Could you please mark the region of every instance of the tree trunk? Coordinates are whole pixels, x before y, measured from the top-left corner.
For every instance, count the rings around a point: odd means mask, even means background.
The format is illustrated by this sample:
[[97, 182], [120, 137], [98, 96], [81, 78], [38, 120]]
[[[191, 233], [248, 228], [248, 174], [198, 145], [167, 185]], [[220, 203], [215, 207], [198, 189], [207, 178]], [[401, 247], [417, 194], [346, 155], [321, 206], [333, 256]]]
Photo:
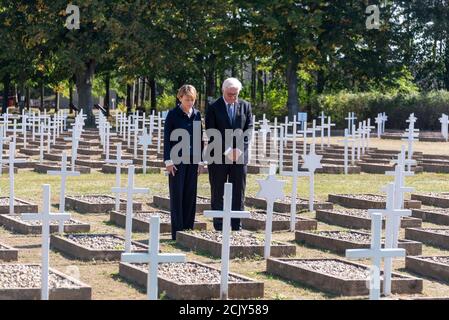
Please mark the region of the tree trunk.
[[324, 71], [322, 70], [318, 70], [317, 75], [316, 90], [317, 94], [321, 94], [324, 92], [325, 84], [325, 78]]
[[216, 55], [212, 54], [209, 59], [209, 63], [207, 72], [206, 73], [206, 97], [207, 101], [208, 101], [214, 98], [216, 94], [215, 89], [216, 85], [215, 76], [215, 67]]
[[55, 113], [57, 113], [59, 109], [60, 99], [59, 92], [55, 90], [54, 92], [55, 94]]
[[109, 117], [110, 113], [110, 74], [108, 73], [105, 78], [105, 92], [104, 103], [104, 107], [106, 111], [106, 116]]
[[127, 115], [130, 115], [132, 112], [132, 86], [131, 84], [127, 84], [127, 94], [126, 99]]
[[444, 58], [445, 64], [445, 72], [444, 77], [445, 89], [448, 90], [449, 90], [449, 39], [446, 39], [445, 54], [445, 60]]
[[151, 78], [149, 81], [150, 90], [151, 98], [151, 113], [154, 109], [155, 113], [157, 108], [156, 89], [157, 89], [156, 82], [154, 78]]
[[73, 83], [71, 80], [69, 83], [69, 111], [71, 115], [73, 112]]
[[3, 87], [4, 85], [3, 96], [2, 113], [6, 113], [7, 112], [9, 96], [10, 78], [9, 74], [6, 74], [3, 79]]
[[257, 90], [259, 94], [259, 98], [262, 103], [264, 102], [264, 87], [263, 76], [264, 72], [261, 70], [260, 69], [257, 73], [258, 77], [257, 82]]
[[44, 100], [45, 90], [44, 85], [42, 82], [40, 85], [40, 111], [43, 112], [44, 110]]
[[140, 113], [141, 109], [140, 96], [140, 87], [141, 89], [140, 82], [140, 78], [137, 78], [135, 82], [134, 99], [134, 105], [136, 110]]
[[83, 110], [83, 113], [87, 116], [86, 121], [86, 126], [91, 127], [95, 126], [95, 120], [93, 112], [93, 105], [92, 88], [95, 71], [95, 66], [96, 64], [94, 60], [90, 60], [86, 65], [85, 70], [77, 70], [76, 77], [76, 84], [78, 96], [78, 108]]
[[287, 106], [288, 110], [288, 115], [291, 120], [293, 120], [293, 116], [298, 114], [299, 111], [298, 88], [297, 68], [299, 63], [298, 56], [292, 53], [288, 62], [287, 63], [286, 78], [287, 82], [288, 94]]
[[30, 108], [30, 88], [27, 84], [26, 88], [25, 99], [25, 107], [29, 112]]
[[257, 88], [256, 79], [256, 72], [257, 74], [256, 67], [256, 63], [254, 60], [251, 64], [251, 101], [254, 105], [256, 102], [256, 86]]
[[141, 94], [141, 99], [140, 97], [141, 103], [141, 107], [144, 112], [145, 112], [145, 103], [146, 87], [146, 77], [142, 77]]

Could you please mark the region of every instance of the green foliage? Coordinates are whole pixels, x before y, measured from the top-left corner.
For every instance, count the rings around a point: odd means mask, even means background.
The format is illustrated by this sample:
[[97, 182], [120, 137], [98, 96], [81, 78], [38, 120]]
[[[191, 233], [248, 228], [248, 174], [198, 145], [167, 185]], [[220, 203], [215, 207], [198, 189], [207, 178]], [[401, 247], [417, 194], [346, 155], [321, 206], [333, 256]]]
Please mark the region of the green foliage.
[[346, 127], [347, 123], [344, 119], [349, 112], [355, 112], [357, 117], [361, 119], [371, 118], [374, 125], [374, 119], [379, 112], [386, 112], [388, 116], [387, 128], [403, 129], [407, 126], [405, 121], [411, 113], [415, 113], [415, 115], [418, 119], [418, 125], [421, 129], [434, 130], [438, 130], [440, 127], [439, 119], [442, 113], [449, 113], [449, 91], [434, 91], [427, 93], [418, 93], [414, 92], [406, 93], [391, 93], [383, 94], [378, 92], [352, 93], [342, 91], [336, 94], [327, 94], [318, 96], [313, 102], [312, 107], [313, 114], [318, 115], [322, 110], [327, 115], [332, 117], [332, 121], [336, 122], [338, 127]]

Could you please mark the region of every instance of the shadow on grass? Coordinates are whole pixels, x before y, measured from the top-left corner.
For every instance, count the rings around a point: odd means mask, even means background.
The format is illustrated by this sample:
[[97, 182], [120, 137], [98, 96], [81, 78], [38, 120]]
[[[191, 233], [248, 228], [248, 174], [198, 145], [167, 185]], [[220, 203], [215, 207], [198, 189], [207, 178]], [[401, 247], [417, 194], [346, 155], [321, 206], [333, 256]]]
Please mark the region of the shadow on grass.
[[[147, 290], [143, 287], [136, 283], [123, 277], [118, 273], [112, 273], [110, 276], [113, 280], [119, 282], [128, 286], [134, 289], [140, 293], [145, 295], [147, 294]], [[165, 291], [161, 293], [159, 293], [159, 300], [171, 300], [167, 296]]]

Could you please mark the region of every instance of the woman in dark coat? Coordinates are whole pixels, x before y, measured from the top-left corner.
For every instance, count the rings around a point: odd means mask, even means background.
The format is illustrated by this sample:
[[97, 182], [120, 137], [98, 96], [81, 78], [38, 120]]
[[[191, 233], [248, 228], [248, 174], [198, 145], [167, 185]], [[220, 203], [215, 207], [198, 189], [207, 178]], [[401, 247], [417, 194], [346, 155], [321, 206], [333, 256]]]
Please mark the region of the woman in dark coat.
[[178, 92], [177, 97], [180, 102], [174, 109], [170, 110], [166, 117], [164, 129], [164, 159], [169, 178], [170, 204], [171, 217], [172, 239], [176, 240], [176, 232], [184, 230], [193, 229], [196, 209], [197, 191], [197, 182], [199, 171], [199, 165], [201, 165], [203, 144], [202, 139], [202, 132], [201, 115], [198, 109], [194, 108], [197, 95], [196, 89], [190, 85], [183, 85]]

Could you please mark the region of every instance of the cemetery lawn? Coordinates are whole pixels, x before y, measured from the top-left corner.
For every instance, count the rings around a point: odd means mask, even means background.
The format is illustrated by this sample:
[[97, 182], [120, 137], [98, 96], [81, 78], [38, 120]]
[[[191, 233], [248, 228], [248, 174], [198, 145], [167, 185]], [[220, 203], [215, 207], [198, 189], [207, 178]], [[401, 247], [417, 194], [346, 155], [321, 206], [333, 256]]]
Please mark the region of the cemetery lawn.
[[[145, 291], [124, 281], [118, 274], [118, 262], [107, 262], [99, 261], [83, 262], [72, 259], [54, 251], [50, 251], [51, 267], [74, 276], [79, 272], [80, 280], [93, 287], [93, 299], [146, 299]], [[349, 299], [327, 294], [300, 284], [287, 281], [265, 273], [265, 262], [260, 259], [235, 259], [230, 262], [231, 271], [265, 282], [265, 299]], [[394, 178], [383, 175], [364, 174], [358, 175], [331, 175], [317, 174], [316, 179], [316, 199], [326, 201], [328, 193], [380, 193], [380, 188]], [[23, 170], [16, 178], [16, 197], [36, 203], [42, 208], [42, 184], [49, 183], [52, 188], [52, 203], [58, 203], [59, 178]], [[110, 190], [115, 181], [115, 175], [95, 172], [81, 177], [68, 177], [66, 195], [87, 194], [111, 194]], [[0, 227], [0, 241], [19, 249], [19, 259], [21, 263], [40, 262], [40, 236], [20, 235], [11, 233]], [[449, 175], [425, 173], [407, 178], [406, 185], [414, 187], [417, 192], [434, 191], [449, 191]], [[102, 233], [112, 233], [124, 235], [124, 230], [109, 223], [109, 214], [79, 214], [71, 211], [73, 218], [91, 224], [91, 232]], [[168, 234], [162, 234], [161, 239], [161, 249], [165, 252], [186, 252], [188, 260], [200, 261], [219, 268], [221, 260], [202, 254], [196, 254], [180, 247], [173, 242]], [[149, 187], [152, 195], [168, 195], [167, 177], [162, 174], [150, 174], [146, 176], [137, 175], [135, 185], [139, 187]], [[449, 285], [425, 279], [423, 295], [428, 297], [449, 296]], [[326, 251], [297, 245], [297, 258], [330, 258], [339, 256]], [[255, 195], [258, 190], [257, 180], [265, 177], [261, 175], [248, 175], [247, 195]], [[199, 180], [199, 195], [210, 197], [207, 175], [202, 175]], [[278, 232], [273, 234], [273, 240], [294, 243], [294, 234], [287, 232]], [[449, 255], [449, 251], [441, 250], [423, 245], [423, 255]], [[308, 197], [306, 178], [299, 178], [299, 197]], [[4, 174], [0, 180], [1, 195], [6, 197], [8, 189], [8, 176]], [[342, 230], [343, 228], [327, 225], [320, 222], [317, 230]], [[146, 209], [152, 197], [139, 195], [134, 199], [144, 201]], [[395, 271], [404, 272], [404, 262], [400, 260], [395, 263]], [[147, 235], [140, 233], [134, 233], [133, 240], [147, 240]], [[197, 215], [197, 220], [207, 222], [209, 231], [213, 228], [211, 222], [201, 215]], [[314, 213], [302, 213], [305, 217], [314, 218]], [[286, 192], [290, 192], [291, 183], [287, 182]], [[435, 225], [424, 223], [424, 227], [435, 227]], [[122, 183], [126, 183], [126, 175], [122, 175]], [[401, 228], [401, 238], [405, 231]]]

